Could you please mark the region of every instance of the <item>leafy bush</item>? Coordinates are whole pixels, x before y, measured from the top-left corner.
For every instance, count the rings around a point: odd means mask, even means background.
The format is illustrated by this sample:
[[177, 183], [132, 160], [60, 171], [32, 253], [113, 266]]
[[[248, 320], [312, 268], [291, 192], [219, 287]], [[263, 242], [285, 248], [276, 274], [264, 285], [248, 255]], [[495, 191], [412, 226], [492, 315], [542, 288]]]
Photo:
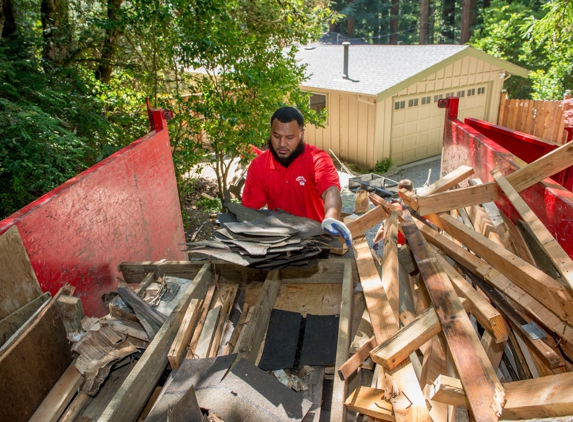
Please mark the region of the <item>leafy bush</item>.
[[220, 199], [219, 198], [211, 199], [203, 197], [202, 197], [196, 202], [196, 206], [200, 209], [201, 209], [207, 213], [216, 213], [220, 212], [222, 208], [222, 204]]
[[377, 162], [372, 172], [378, 174], [386, 173], [391, 167], [393, 163], [391, 159], [392, 158], [386, 158], [381, 161]]

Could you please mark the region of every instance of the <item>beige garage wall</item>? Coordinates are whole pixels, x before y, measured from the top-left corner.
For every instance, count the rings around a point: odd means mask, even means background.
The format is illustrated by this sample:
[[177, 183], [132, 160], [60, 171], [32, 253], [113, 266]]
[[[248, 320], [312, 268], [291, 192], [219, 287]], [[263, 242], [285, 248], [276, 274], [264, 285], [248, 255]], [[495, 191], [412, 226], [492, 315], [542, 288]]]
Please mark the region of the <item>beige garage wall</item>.
[[328, 119], [324, 128], [317, 128], [312, 125], [307, 125], [305, 131], [305, 140], [309, 143], [328, 152], [329, 148], [342, 160], [357, 164], [365, 169], [373, 168], [372, 159], [374, 155], [376, 122], [376, 108], [375, 97], [334, 91], [314, 90], [311, 92], [327, 94], [327, 103]]

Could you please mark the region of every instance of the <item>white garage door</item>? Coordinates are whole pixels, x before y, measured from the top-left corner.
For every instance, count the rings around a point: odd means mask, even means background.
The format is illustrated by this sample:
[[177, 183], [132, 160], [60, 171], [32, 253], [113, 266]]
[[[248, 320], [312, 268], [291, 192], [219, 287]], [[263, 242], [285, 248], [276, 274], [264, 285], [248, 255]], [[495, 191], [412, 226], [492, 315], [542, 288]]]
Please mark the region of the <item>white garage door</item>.
[[399, 165], [415, 161], [439, 154], [441, 150], [445, 110], [437, 107], [438, 99], [450, 96], [456, 96], [460, 98], [458, 119], [462, 120], [466, 117], [471, 117], [479, 119], [484, 119], [486, 107], [487, 91], [487, 85], [478, 85], [461, 89], [398, 97], [394, 97], [391, 148], [391, 157], [394, 164]]

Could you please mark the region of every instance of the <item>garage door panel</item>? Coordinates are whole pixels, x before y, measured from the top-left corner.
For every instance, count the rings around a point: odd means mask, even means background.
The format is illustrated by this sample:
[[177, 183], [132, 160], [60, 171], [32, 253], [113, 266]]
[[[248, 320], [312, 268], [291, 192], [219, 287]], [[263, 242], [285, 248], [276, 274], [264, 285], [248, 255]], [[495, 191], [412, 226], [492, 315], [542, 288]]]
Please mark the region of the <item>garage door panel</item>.
[[[398, 165], [418, 160], [441, 153], [445, 109], [439, 109], [434, 101], [436, 96], [443, 98], [452, 91], [442, 88], [444, 90], [416, 95], [406, 95], [395, 97], [393, 101], [403, 101], [406, 107], [402, 109], [393, 110], [391, 147], [391, 159]], [[483, 119], [485, 115], [488, 85], [483, 84], [462, 87], [466, 96], [460, 98], [459, 107], [459, 119], [462, 120], [466, 117], [471, 117]], [[427, 96], [431, 96], [431, 102], [426, 104]], [[408, 107], [412, 103], [416, 103], [416, 98], [418, 106]], [[475, 95], [470, 95], [469, 89], [474, 90]], [[477, 96], [478, 88], [482, 88], [481, 93]]]

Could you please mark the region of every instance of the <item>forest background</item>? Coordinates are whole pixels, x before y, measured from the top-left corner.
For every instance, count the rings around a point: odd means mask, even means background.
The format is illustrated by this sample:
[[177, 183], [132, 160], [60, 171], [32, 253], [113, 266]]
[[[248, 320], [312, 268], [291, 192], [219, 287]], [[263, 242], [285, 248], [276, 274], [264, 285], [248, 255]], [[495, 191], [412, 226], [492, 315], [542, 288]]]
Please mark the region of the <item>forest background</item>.
[[[321, 125], [326, 117], [310, 109], [307, 94], [298, 88], [305, 78], [304, 69], [294, 60], [297, 47], [319, 39], [328, 30], [376, 44], [467, 44], [533, 71], [528, 79], [510, 78], [506, 87], [510, 98], [561, 99], [573, 80], [573, 0], [384, 0], [341, 0], [337, 2], [315, 0], [0, 0], [0, 219], [7, 216], [92, 165], [145, 134], [149, 129], [144, 98], [149, 98], [152, 106], [173, 109], [176, 118], [168, 121], [180, 198], [195, 189], [193, 178], [185, 177], [190, 167], [200, 162], [209, 162], [217, 172], [220, 193], [224, 190], [229, 158], [248, 160], [247, 145], [262, 145], [268, 135], [268, 119], [273, 110], [286, 103], [300, 108], [310, 124]], [[190, 74], [189, 69], [201, 69], [201, 74]]]

